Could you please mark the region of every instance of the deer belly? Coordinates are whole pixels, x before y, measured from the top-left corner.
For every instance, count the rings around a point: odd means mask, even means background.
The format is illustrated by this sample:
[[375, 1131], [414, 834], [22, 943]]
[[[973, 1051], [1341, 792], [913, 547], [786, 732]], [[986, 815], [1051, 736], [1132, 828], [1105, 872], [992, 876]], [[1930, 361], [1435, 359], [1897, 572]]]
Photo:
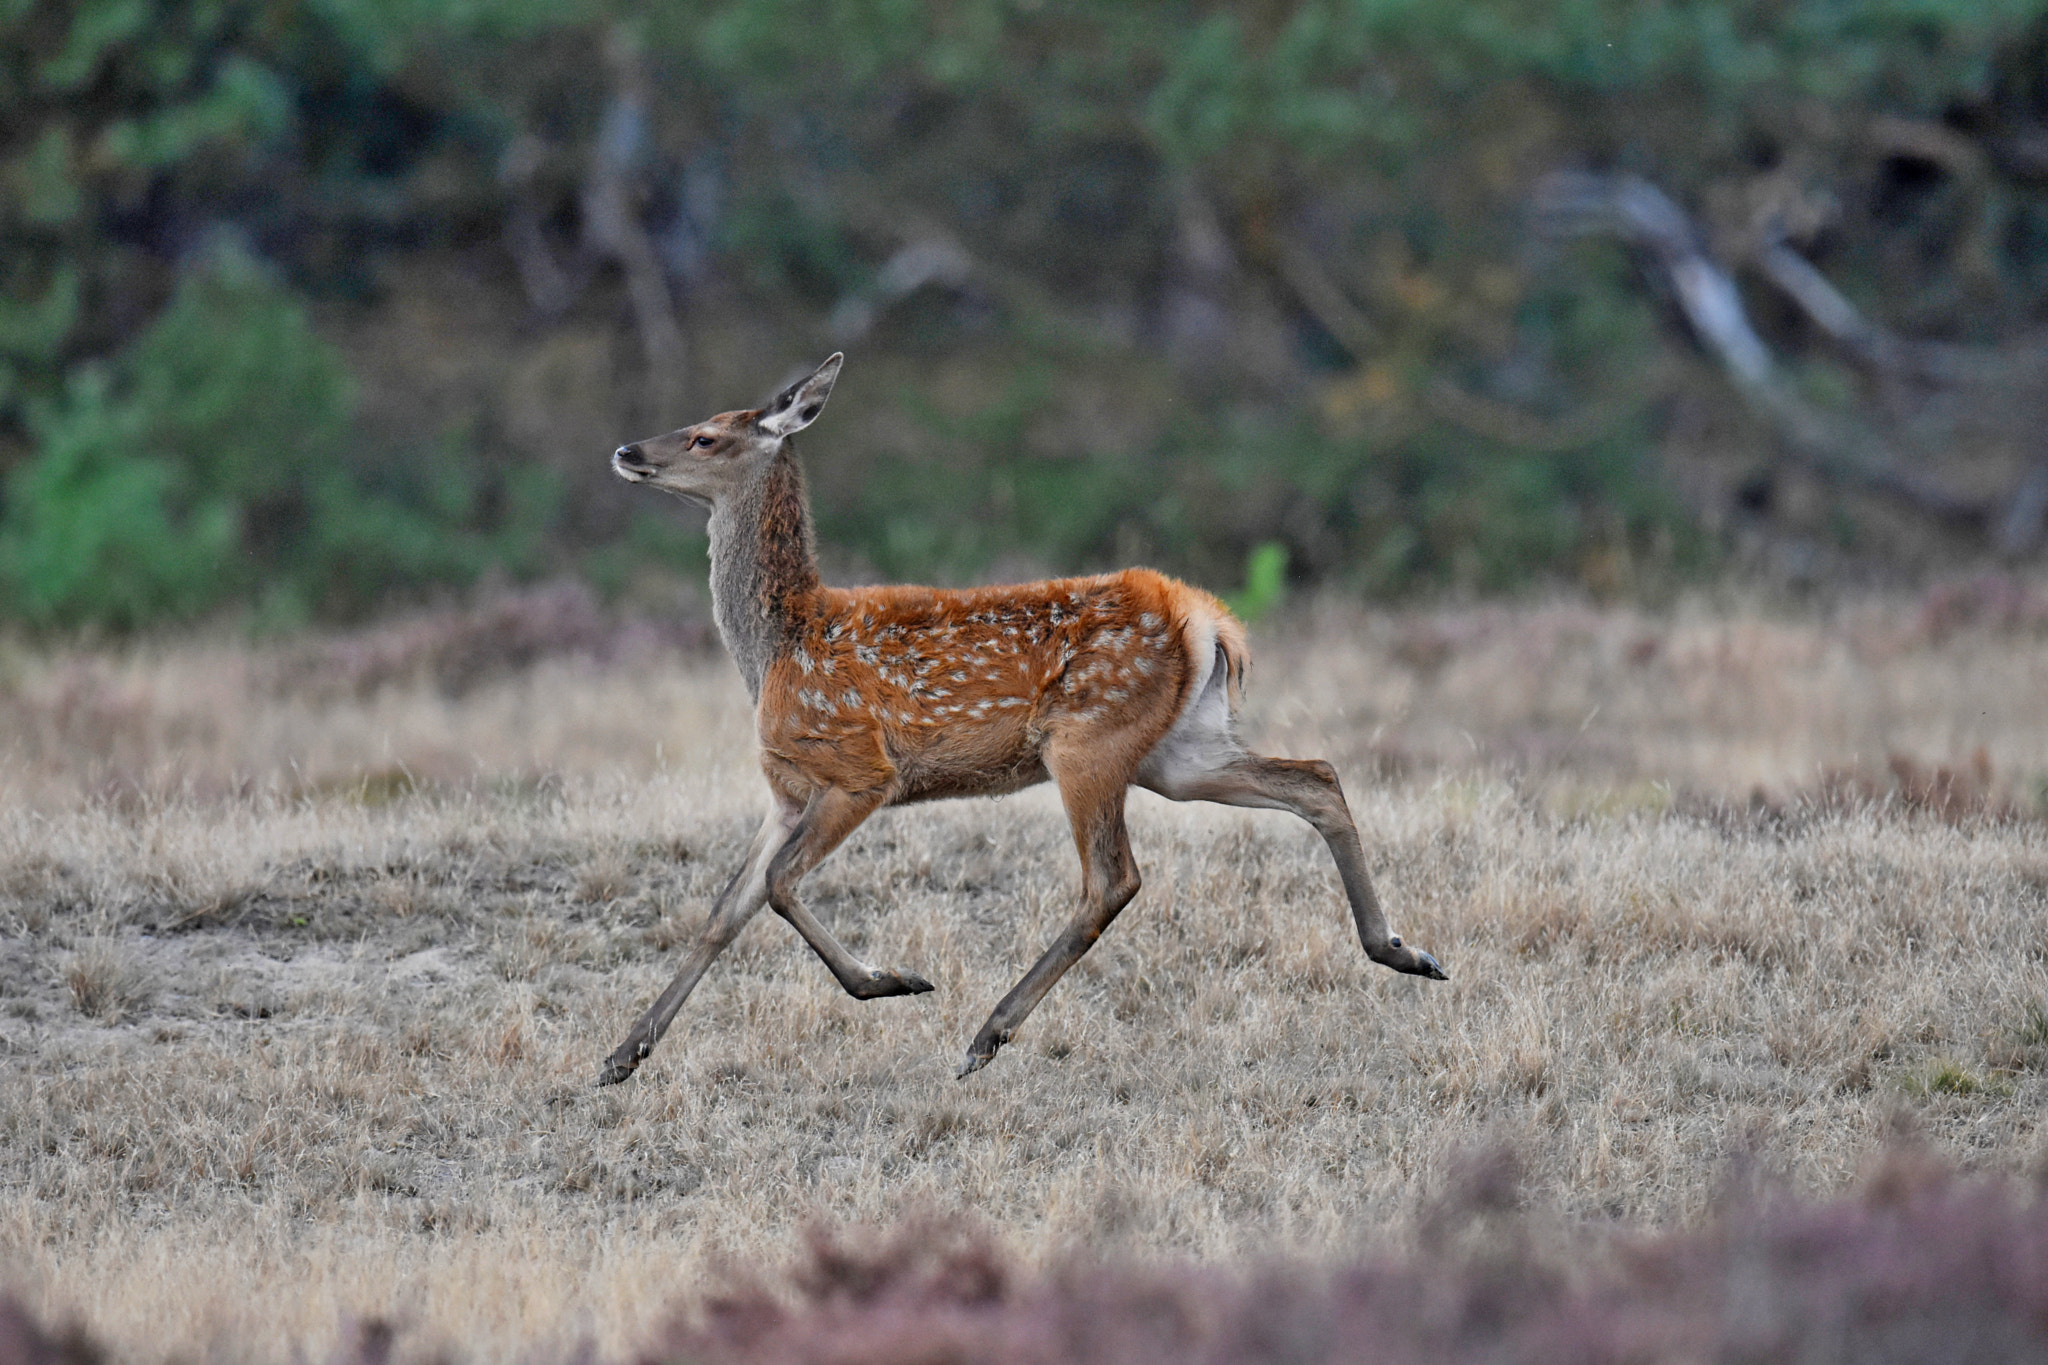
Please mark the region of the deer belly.
[[957, 797], [1006, 794], [1047, 780], [1048, 775], [1030, 728], [1021, 720], [997, 724], [917, 727], [890, 737], [887, 748], [897, 771], [898, 803]]

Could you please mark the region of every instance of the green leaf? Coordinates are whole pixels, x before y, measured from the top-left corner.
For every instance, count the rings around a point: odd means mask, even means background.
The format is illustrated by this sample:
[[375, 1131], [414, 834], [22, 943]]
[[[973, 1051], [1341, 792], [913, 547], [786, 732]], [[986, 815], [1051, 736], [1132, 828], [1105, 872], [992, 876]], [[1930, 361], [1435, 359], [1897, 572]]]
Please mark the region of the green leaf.
[[1289, 556], [1285, 545], [1277, 541], [1267, 541], [1256, 546], [1246, 558], [1245, 585], [1238, 593], [1225, 595], [1225, 602], [1238, 617], [1248, 623], [1255, 622], [1271, 612], [1284, 599], [1286, 588], [1285, 582]]

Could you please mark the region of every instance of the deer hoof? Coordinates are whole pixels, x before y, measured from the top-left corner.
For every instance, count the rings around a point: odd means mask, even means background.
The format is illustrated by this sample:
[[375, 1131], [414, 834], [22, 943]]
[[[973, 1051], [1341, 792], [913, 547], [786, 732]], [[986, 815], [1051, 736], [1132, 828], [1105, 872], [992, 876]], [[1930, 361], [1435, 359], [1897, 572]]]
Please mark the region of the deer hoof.
[[918, 994], [933, 991], [934, 985], [918, 973], [903, 968], [893, 971], [877, 971], [863, 982], [848, 988], [855, 998], [866, 1000]]
[[595, 1087], [600, 1088], [621, 1083], [630, 1078], [637, 1071], [638, 1060], [622, 1060], [614, 1057], [608, 1060], [595, 1082]]
[[1436, 980], [1449, 980], [1448, 975], [1431, 955], [1419, 949], [1409, 949], [1414, 956], [1413, 964], [1400, 967], [1402, 971]]
[[983, 1033], [977, 1035], [956, 1075], [956, 1079], [962, 1079], [992, 1061], [1001, 1047], [1011, 1040], [1015, 1029], [1004, 1029], [991, 1034], [988, 1030], [990, 1026], [985, 1026]]

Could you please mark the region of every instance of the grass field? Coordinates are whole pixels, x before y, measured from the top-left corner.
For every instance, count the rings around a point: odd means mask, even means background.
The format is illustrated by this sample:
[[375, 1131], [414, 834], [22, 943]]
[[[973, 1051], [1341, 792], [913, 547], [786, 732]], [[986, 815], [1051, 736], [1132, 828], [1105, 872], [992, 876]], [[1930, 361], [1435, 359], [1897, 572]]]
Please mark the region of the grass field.
[[1697, 1224], [1735, 1173], [1760, 1166], [1811, 1192], [1838, 1190], [1901, 1132], [1968, 1170], [2048, 1170], [2048, 613], [2040, 590], [2007, 583], [1788, 611], [1700, 601], [1657, 614], [1563, 603], [1396, 614], [1319, 608], [1258, 637], [1244, 729], [1266, 751], [1331, 759], [1343, 774], [1395, 929], [1445, 963], [1449, 984], [1397, 977], [1364, 960], [1320, 843], [1289, 817], [1131, 799], [1144, 892], [992, 1066], [960, 1083], [951, 1070], [974, 1028], [1068, 914], [1075, 860], [1050, 792], [884, 813], [811, 879], [812, 904], [862, 955], [929, 975], [933, 995], [854, 1003], [773, 915], [748, 928], [632, 1083], [596, 1093], [587, 1084], [729, 872], [763, 807], [744, 695], [728, 662], [633, 630], [493, 654], [516, 629], [455, 616], [256, 651], [224, 644], [0, 653], [0, 1277], [45, 1317], [80, 1316], [124, 1358], [321, 1356], [355, 1315], [392, 1315], [411, 1340], [506, 1357], [590, 1340], [607, 1356], [628, 1351], [721, 1263], [783, 1260], [813, 1220], [885, 1224], [915, 1211], [964, 1212], [1029, 1264], [1081, 1249], [1120, 1259], [1337, 1255], [1406, 1241], [1467, 1154], [1506, 1145], [1524, 1165], [1527, 1200], [1577, 1226]]

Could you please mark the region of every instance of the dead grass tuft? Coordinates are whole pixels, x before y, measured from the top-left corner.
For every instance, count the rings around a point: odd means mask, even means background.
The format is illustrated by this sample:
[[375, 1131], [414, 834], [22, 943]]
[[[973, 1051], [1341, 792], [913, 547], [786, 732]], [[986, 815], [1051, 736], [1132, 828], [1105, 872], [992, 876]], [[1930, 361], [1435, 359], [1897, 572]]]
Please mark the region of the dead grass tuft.
[[148, 972], [128, 946], [105, 936], [95, 936], [71, 953], [63, 968], [63, 981], [78, 1012], [101, 1024], [112, 1025], [121, 1023], [150, 1002], [153, 986]]
[[617, 853], [607, 852], [585, 867], [575, 887], [574, 899], [585, 904], [610, 902], [622, 899], [634, 890], [637, 882], [631, 864]]
[[1793, 804], [1823, 810], [1873, 806], [1888, 806], [1910, 815], [1923, 815], [1955, 825], [1968, 820], [2003, 820], [2038, 819], [2048, 816], [2034, 801], [2003, 786], [1996, 781], [1989, 749], [1981, 745], [1965, 761], [1952, 764], [1923, 762], [1903, 754], [1890, 754], [1882, 773], [1853, 769], [1830, 770], [1812, 790], [1792, 798]]
[[1945, 644], [1966, 630], [1998, 634], [2048, 634], [2048, 590], [2010, 574], [1988, 573], [1933, 585], [1922, 596], [1914, 624], [1920, 637], [1933, 645]]

